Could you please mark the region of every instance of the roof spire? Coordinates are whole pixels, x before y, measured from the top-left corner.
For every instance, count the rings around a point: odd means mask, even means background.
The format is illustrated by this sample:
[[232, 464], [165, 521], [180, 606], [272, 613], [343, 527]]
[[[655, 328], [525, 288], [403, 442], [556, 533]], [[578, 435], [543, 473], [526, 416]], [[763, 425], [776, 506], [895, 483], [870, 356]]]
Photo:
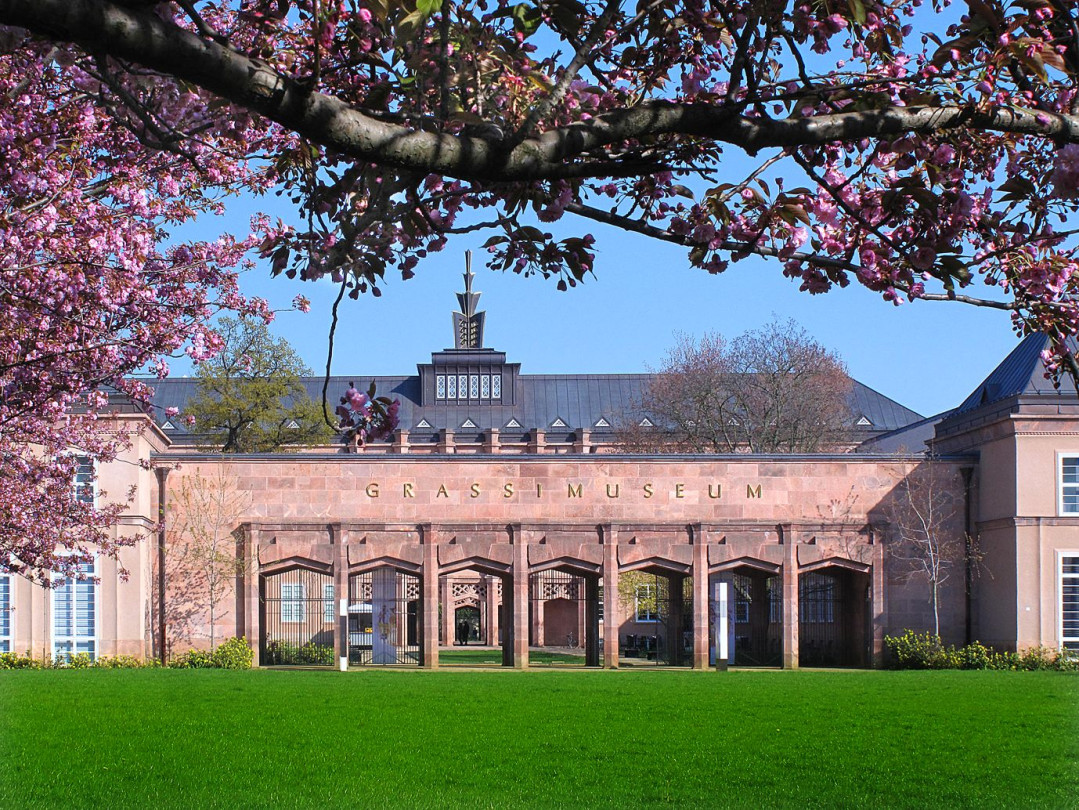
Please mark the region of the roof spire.
[[474, 276], [471, 270], [471, 251], [465, 251], [465, 258], [466, 271], [464, 275], [465, 285], [465, 292], [456, 294], [461, 311], [453, 313], [455, 349], [478, 349], [483, 347], [483, 328], [485, 316], [485, 312], [475, 310], [481, 293], [472, 291], [472, 280]]

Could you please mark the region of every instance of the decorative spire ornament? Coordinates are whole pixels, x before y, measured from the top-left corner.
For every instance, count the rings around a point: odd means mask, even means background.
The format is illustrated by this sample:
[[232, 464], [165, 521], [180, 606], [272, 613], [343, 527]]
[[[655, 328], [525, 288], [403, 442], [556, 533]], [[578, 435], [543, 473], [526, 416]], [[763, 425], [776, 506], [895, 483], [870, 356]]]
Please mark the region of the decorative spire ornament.
[[483, 347], [483, 328], [485, 316], [485, 312], [475, 310], [481, 293], [472, 291], [472, 280], [474, 276], [471, 270], [471, 251], [465, 251], [466, 271], [464, 275], [465, 285], [465, 291], [457, 294], [460, 311], [453, 314], [455, 349], [478, 349]]

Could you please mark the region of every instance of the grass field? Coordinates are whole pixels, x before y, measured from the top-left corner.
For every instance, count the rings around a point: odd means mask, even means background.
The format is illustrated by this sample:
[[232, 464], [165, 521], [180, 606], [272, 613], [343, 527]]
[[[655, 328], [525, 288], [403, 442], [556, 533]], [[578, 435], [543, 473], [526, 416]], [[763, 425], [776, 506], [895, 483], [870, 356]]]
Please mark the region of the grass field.
[[[501, 666], [502, 658], [502, 648], [464, 648], [440, 649], [439, 660], [440, 665], [459, 666]], [[585, 666], [585, 656], [581, 654], [553, 652], [541, 650], [530, 650], [529, 655], [530, 665], [537, 666], [547, 665], [570, 666]]]
[[485, 807], [676, 806], [905, 807], [1076, 807], [1079, 800], [1079, 678], [1065, 674], [1028, 672], [802, 672], [408, 671], [86, 671], [0, 672], [0, 805], [7, 807]]

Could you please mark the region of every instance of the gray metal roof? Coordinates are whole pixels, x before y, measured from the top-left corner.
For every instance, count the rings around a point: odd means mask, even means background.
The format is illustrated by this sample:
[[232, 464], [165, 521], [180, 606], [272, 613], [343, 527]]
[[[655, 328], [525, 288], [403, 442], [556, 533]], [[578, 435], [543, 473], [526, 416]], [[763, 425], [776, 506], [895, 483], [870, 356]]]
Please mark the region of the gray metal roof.
[[[440, 429], [454, 430], [460, 440], [479, 440], [485, 431], [498, 428], [505, 441], [524, 440], [532, 429], [544, 429], [551, 441], [570, 441], [577, 430], [584, 429], [602, 434], [608, 432], [637, 407], [652, 374], [601, 374], [597, 375], [520, 375], [517, 380], [516, 406], [443, 401], [421, 407], [419, 376], [334, 376], [329, 379], [327, 397], [331, 411], [352, 381], [363, 391], [374, 381], [378, 395], [400, 400], [399, 427], [410, 431], [410, 441], [423, 441], [426, 435], [433, 441]], [[863, 440], [920, 421], [922, 416], [856, 381], [850, 395], [851, 417], [856, 439]], [[155, 393], [152, 402], [158, 424], [166, 422], [165, 409], [174, 406], [181, 411], [196, 391], [196, 378], [172, 378], [153, 382]], [[301, 380], [314, 401], [321, 401], [324, 377]], [[181, 442], [185, 430], [181, 419], [173, 419], [169, 434]], [[469, 419], [475, 427], [462, 427]], [[864, 417], [870, 424], [857, 424]], [[604, 419], [610, 427], [599, 424]]]
[[[1075, 383], [1068, 378], [1062, 379], [1060, 390], [1045, 375], [1046, 370], [1040, 354], [1050, 346], [1049, 338], [1042, 333], [1034, 333], [1023, 339], [1019, 344], [962, 403], [952, 415], [957, 416], [1015, 397], [1058, 397], [1062, 395], [1075, 395]], [[1073, 337], [1068, 339], [1068, 346], [1075, 353], [1079, 347]]]
[[854, 450], [858, 453], [896, 455], [918, 454], [923, 453], [928, 449], [930, 440], [934, 438], [937, 424], [951, 415], [955, 410], [951, 410], [925, 418], [895, 430], [876, 436], [865, 441]]

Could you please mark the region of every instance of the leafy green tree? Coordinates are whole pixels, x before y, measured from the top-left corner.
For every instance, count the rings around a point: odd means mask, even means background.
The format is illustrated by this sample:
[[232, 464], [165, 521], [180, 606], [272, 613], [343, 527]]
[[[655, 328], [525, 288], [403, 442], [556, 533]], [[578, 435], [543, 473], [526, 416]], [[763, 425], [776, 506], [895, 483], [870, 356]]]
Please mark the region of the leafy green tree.
[[218, 355], [198, 366], [198, 390], [187, 406], [186, 415], [196, 431], [212, 438], [214, 446], [227, 453], [271, 452], [290, 446], [327, 443], [334, 434], [322, 417], [321, 409], [308, 395], [299, 378], [312, 373], [287, 341], [274, 338], [265, 324], [257, 320], [223, 318], [218, 327], [225, 346]]

